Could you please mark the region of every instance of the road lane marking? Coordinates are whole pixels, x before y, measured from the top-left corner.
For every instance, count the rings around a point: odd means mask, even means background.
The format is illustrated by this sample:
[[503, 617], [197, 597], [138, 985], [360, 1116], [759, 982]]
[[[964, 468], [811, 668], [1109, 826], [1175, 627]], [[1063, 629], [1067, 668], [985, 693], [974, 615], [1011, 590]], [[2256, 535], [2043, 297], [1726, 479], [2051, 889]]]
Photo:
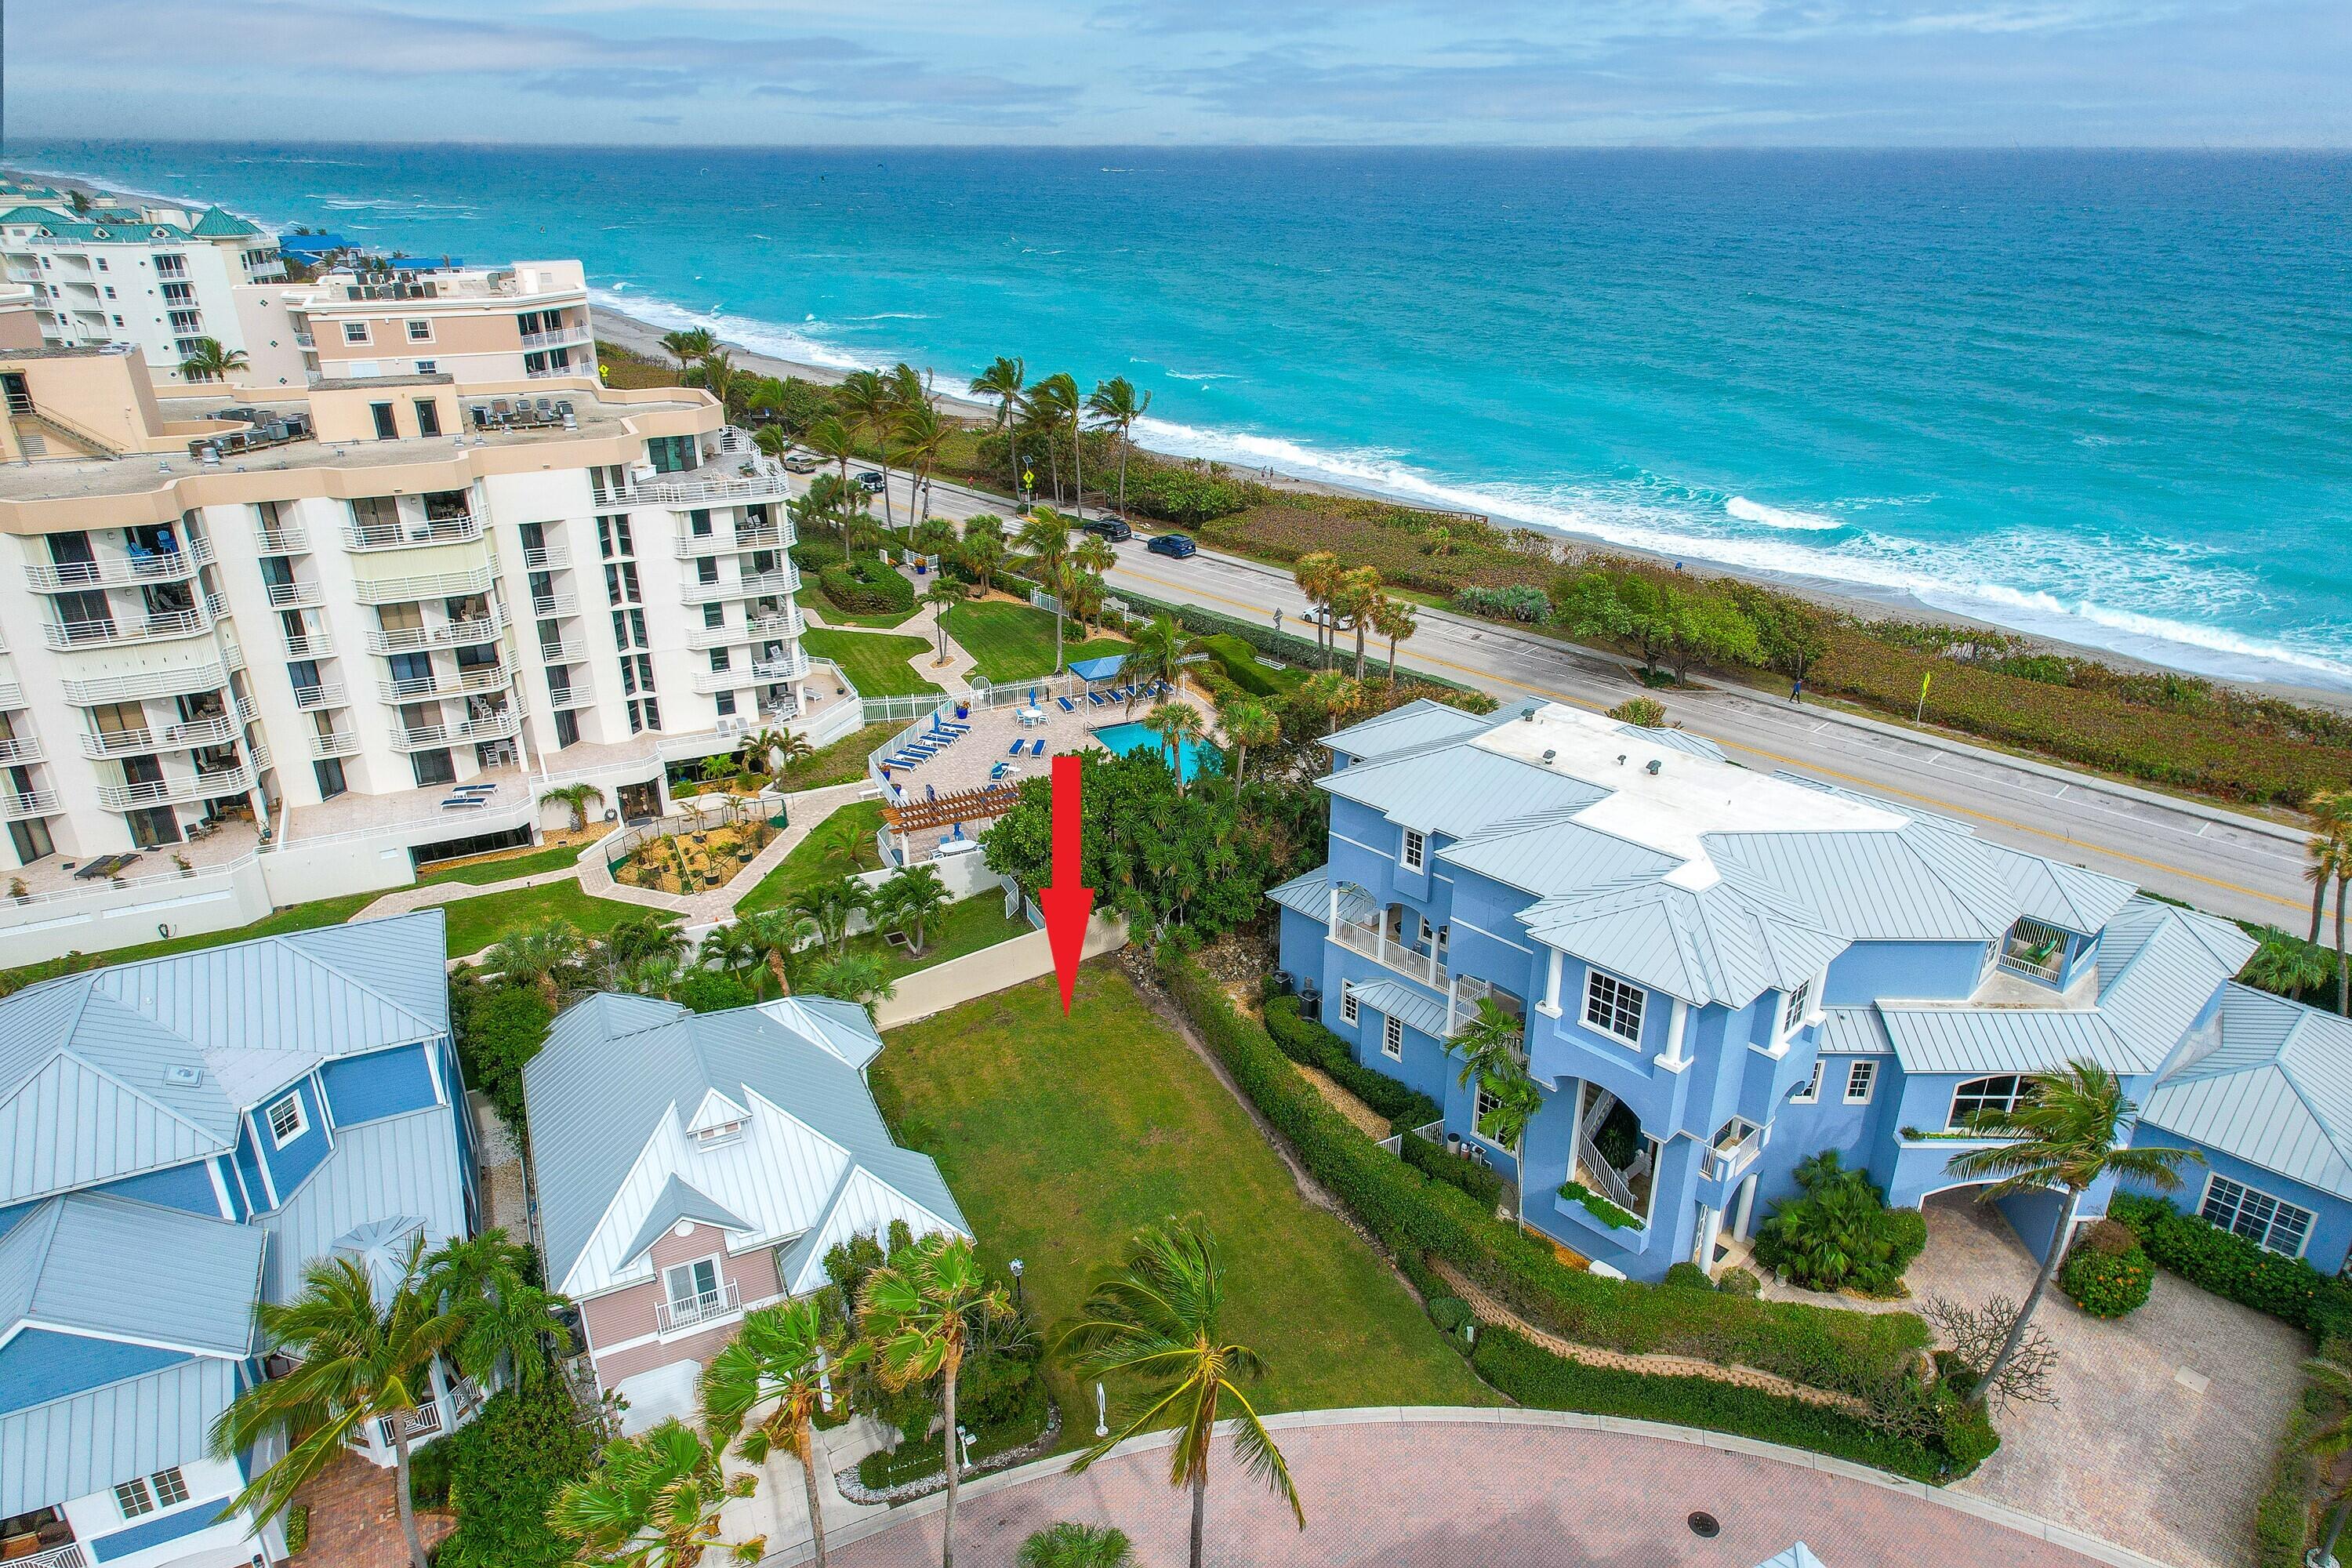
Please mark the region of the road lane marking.
[[[2239, 894], [2300, 911], [2305, 907], [2301, 900], [2292, 900], [2125, 851], [2099, 846], [2003, 816], [1951, 803], [1738, 742], [1717, 742], [1784, 765], [1850, 784], [1870, 792], [1898, 796], [1943, 812], [1972, 817], [1987, 823]], [[1597, 711], [1607, 711], [1601, 704], [1423, 653], [1416, 656], [1424, 663]], [[1129, 569], [1129, 574], [1143, 581], [1262, 615], [1259, 607], [1202, 589]]]

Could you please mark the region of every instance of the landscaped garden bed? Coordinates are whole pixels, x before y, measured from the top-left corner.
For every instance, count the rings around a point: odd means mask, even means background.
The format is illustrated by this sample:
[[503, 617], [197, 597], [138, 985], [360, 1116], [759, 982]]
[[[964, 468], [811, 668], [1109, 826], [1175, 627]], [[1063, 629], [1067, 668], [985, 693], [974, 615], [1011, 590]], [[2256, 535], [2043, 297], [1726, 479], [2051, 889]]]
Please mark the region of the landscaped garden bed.
[[778, 831], [765, 817], [753, 816], [709, 826], [658, 836], [641, 842], [610, 868], [615, 883], [673, 894], [698, 892], [724, 886], [743, 869], [773, 838]]

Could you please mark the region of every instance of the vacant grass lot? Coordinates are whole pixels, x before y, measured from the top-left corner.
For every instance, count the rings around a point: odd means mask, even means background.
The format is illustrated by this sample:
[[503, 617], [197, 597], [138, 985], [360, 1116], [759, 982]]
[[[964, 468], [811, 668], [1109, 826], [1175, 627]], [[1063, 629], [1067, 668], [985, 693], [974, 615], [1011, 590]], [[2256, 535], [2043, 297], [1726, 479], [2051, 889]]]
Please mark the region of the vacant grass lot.
[[639, 906], [591, 897], [575, 881], [566, 880], [525, 889], [459, 899], [444, 906], [447, 918], [447, 952], [454, 957], [472, 954], [516, 932], [541, 928], [560, 919], [583, 933], [595, 936], [624, 920], [659, 913]]
[[[950, 608], [946, 617], [947, 633], [972, 655], [978, 671], [992, 684], [1043, 678], [1055, 672], [1054, 616], [1047, 611], [1007, 599], [961, 603]], [[1075, 622], [1065, 622], [1065, 662], [1123, 652], [1129, 645], [1123, 639], [1108, 637], [1081, 641], [1082, 630]]]
[[1005, 917], [1002, 894], [992, 889], [953, 903], [925, 925], [925, 947], [919, 955], [910, 954], [903, 944], [887, 941], [882, 934], [870, 931], [850, 940], [846, 945], [851, 951], [874, 954], [881, 960], [890, 979], [894, 982], [908, 974], [1025, 934], [1032, 929], [1024, 919]]
[[[1138, 1228], [1170, 1216], [1204, 1215], [1222, 1246], [1227, 1281], [1226, 1337], [1254, 1347], [1269, 1364], [1266, 1381], [1250, 1392], [1261, 1410], [1497, 1402], [1443, 1340], [1391, 1271], [1335, 1215], [1308, 1205], [1244, 1109], [1107, 960], [1082, 968], [1072, 1013], [1066, 1017], [1050, 978], [1023, 985], [893, 1032], [869, 1072], [877, 1100], [901, 1142], [935, 1156], [993, 1268], [1020, 1256], [1032, 1314], [1048, 1337], [1079, 1308], [1095, 1278], [1116, 1268]], [[1081, 1446], [1091, 1429], [1092, 1397], [1054, 1356], [1047, 1373], [1066, 1413], [1065, 1447]]]
[[736, 904], [740, 914], [798, 904], [808, 891], [849, 873], [879, 868], [881, 863], [874, 837], [883, 824], [879, 801], [857, 801], [840, 807], [820, 823]]
[[942, 689], [916, 672], [908, 660], [916, 657], [931, 658], [932, 643], [924, 637], [812, 628], [803, 634], [803, 644], [811, 658], [834, 660], [861, 695], [867, 698], [936, 693]]

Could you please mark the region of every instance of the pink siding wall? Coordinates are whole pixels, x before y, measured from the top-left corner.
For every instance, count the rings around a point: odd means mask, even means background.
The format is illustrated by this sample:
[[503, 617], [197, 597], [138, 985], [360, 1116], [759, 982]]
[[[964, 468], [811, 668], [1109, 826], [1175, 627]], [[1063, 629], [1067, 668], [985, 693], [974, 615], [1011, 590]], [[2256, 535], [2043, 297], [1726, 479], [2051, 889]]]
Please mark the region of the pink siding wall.
[[779, 1292], [772, 1248], [762, 1245], [739, 1254], [724, 1252], [725, 1232], [707, 1225], [696, 1225], [685, 1237], [667, 1233], [650, 1249], [657, 1275], [654, 1280], [591, 1297], [581, 1303], [600, 1381], [607, 1388], [647, 1370], [681, 1361], [705, 1363], [731, 1338], [737, 1324], [731, 1321], [697, 1333], [609, 1352], [603, 1347], [656, 1333], [657, 1307], [666, 1298], [658, 1275], [660, 1268], [719, 1253], [719, 1279], [735, 1283], [740, 1302], [747, 1306]]

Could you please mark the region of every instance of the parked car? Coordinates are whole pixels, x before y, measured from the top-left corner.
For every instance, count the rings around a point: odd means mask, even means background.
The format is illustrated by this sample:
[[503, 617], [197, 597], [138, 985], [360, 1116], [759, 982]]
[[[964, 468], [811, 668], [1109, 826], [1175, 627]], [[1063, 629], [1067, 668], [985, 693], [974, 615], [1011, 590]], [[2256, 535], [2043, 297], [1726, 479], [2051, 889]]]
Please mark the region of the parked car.
[[1133, 530], [1125, 520], [1115, 518], [1103, 518], [1087, 521], [1082, 526], [1084, 531], [1113, 542], [1125, 542], [1133, 538]]
[[886, 481], [883, 475], [875, 470], [862, 470], [855, 476], [854, 482], [861, 489], [871, 494], [882, 494], [886, 488]]
[[796, 474], [806, 474], [814, 472], [820, 465], [819, 459], [812, 454], [794, 450], [782, 458], [782, 467], [789, 472]]
[[1180, 532], [1169, 532], [1153, 537], [1147, 547], [1150, 552], [1179, 559], [1191, 557], [1197, 552], [1198, 546], [1190, 535]]

